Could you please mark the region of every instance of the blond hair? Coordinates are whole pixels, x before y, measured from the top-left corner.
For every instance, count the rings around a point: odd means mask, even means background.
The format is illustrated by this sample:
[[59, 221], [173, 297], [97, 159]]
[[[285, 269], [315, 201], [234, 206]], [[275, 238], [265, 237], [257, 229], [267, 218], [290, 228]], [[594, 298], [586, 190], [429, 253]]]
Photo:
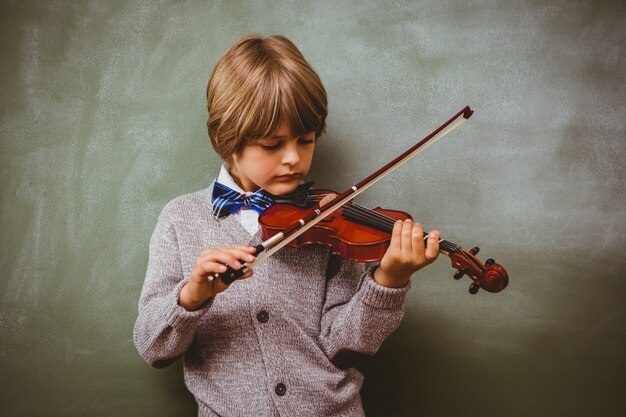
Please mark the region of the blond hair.
[[327, 113], [327, 98], [325, 89], [319, 77], [293, 43], [283, 36], [273, 36], [263, 37], [254, 34], [244, 36], [228, 49], [217, 64], [210, 78], [207, 89], [208, 120], [207, 125], [212, 145], [223, 161], [227, 161], [251, 141], [269, 136], [275, 132], [284, 120], [295, 136], [315, 131], [317, 138], [324, 132]]

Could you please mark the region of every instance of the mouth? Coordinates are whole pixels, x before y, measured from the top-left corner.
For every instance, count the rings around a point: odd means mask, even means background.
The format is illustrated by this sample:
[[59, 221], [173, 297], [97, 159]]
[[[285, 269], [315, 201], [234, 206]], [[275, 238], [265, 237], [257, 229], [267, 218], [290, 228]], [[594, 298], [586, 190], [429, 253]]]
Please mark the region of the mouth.
[[291, 174], [286, 174], [273, 177], [278, 181], [285, 182], [290, 181], [301, 178], [301, 175], [298, 173], [289, 173]]

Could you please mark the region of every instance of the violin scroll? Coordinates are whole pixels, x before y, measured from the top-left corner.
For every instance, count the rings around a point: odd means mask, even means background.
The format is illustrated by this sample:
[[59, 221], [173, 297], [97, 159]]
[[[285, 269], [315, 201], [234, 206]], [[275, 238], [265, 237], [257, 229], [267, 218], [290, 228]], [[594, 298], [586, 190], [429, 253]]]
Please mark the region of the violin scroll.
[[468, 251], [462, 249], [448, 254], [451, 260], [453, 268], [457, 269], [453, 277], [458, 280], [465, 275], [469, 276], [473, 281], [469, 288], [470, 294], [476, 294], [481, 287], [486, 291], [494, 293], [502, 291], [508, 284], [508, 274], [504, 267], [496, 262], [491, 258], [487, 259], [484, 264], [475, 256], [480, 250], [477, 246]]

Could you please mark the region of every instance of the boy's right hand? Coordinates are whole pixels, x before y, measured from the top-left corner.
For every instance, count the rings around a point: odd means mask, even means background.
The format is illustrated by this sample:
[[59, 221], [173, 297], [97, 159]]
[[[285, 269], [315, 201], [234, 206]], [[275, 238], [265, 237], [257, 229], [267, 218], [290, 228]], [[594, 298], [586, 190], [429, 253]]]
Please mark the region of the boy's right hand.
[[[216, 279], [209, 281], [207, 277], [212, 274], [225, 272], [228, 266], [238, 271], [242, 266], [240, 260], [247, 263], [253, 262], [255, 258], [252, 254], [256, 251], [255, 247], [248, 245], [234, 247], [216, 248], [208, 249], [201, 254], [192, 268], [191, 274], [187, 283], [183, 286], [179, 295], [178, 303], [187, 310], [192, 311], [197, 309], [210, 298], [227, 289], [228, 285], [224, 284], [220, 279]], [[250, 268], [240, 279], [249, 278], [254, 273]]]

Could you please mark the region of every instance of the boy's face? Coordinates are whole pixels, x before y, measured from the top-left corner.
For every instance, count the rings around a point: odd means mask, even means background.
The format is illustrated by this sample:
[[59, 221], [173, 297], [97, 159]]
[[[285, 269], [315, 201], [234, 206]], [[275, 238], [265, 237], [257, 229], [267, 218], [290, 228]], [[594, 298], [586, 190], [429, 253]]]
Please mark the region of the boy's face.
[[245, 191], [256, 192], [260, 187], [275, 195], [283, 195], [294, 191], [308, 172], [311, 165], [316, 141], [315, 132], [306, 133], [300, 136], [293, 136], [287, 124], [283, 122], [273, 136], [259, 139], [245, 146], [239, 154], [233, 155], [233, 162], [230, 167], [230, 173], [237, 184]]

